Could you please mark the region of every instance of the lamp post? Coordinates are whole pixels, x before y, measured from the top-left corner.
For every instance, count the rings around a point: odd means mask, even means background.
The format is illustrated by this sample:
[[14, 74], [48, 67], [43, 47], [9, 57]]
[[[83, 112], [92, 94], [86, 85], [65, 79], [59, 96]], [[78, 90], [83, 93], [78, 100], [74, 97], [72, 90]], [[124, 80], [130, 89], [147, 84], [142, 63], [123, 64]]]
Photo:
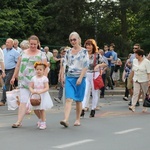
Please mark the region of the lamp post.
[[86, 0], [87, 3], [94, 3], [94, 19], [95, 17], [94, 22], [94, 26], [95, 34], [94, 35], [96, 43], [97, 41], [97, 20], [98, 22], [97, 17], [98, 17], [97, 14], [97, 2], [99, 1], [95, 0]]

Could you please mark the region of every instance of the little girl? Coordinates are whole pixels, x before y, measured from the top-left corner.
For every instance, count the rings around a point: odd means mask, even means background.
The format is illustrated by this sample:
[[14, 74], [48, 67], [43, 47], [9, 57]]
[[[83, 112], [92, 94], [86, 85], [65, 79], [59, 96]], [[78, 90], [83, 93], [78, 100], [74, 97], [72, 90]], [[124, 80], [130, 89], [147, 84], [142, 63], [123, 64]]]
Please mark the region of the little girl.
[[48, 78], [45, 76], [44, 75], [45, 70], [47, 66], [45, 63], [41, 62], [36, 62], [34, 65], [35, 71], [36, 69], [36, 74], [31, 80], [30, 86], [29, 89], [31, 93], [32, 94], [33, 94], [32, 98], [38, 98], [36, 97], [40, 95], [41, 99], [41, 104], [38, 106], [33, 106], [33, 109], [36, 110], [36, 115], [38, 116], [39, 120], [37, 124], [37, 127], [40, 129], [46, 129], [46, 117], [45, 110], [46, 110], [52, 107], [53, 105], [53, 103], [48, 91], [49, 89]]

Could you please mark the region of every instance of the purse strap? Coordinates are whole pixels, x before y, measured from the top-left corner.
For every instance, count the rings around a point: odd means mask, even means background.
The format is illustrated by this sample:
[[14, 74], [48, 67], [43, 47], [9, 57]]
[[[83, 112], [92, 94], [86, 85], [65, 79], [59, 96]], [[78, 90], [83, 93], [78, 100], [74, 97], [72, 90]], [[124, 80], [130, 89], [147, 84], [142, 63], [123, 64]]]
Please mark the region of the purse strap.
[[[94, 55], [94, 68], [96, 65], [96, 52]], [[100, 74], [101, 76], [102, 74], [101, 68], [99, 72]], [[95, 76], [95, 71], [93, 74], [93, 79]], [[98, 55], [99, 55], [99, 54], [98, 53]]]

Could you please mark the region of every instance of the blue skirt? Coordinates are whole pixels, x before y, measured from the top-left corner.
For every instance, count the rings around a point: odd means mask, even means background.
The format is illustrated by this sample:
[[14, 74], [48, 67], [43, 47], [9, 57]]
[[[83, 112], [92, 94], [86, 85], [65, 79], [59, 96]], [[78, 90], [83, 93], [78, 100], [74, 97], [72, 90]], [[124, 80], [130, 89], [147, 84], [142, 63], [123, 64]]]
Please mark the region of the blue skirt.
[[84, 97], [85, 89], [86, 86], [85, 77], [83, 78], [81, 83], [80, 85], [76, 85], [76, 84], [78, 77], [66, 77], [65, 86], [65, 93], [66, 99], [72, 99], [77, 102], [82, 102]]

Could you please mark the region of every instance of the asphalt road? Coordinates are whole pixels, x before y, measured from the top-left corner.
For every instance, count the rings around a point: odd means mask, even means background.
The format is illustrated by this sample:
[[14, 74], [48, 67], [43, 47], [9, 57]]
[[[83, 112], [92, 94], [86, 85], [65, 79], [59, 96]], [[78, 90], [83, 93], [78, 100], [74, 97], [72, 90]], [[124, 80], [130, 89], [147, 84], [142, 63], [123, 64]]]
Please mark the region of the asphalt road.
[[[149, 150], [149, 138], [150, 132], [149, 128], [150, 124], [150, 113], [142, 113], [142, 101], [141, 106], [137, 107], [135, 113], [130, 112], [128, 109], [128, 102], [122, 100], [123, 96], [119, 95], [107, 96], [99, 101], [100, 109], [98, 112], [97, 110], [95, 118], [89, 118], [90, 112], [86, 112], [85, 117], [81, 121], [81, 126], [77, 127], [73, 126], [75, 119], [75, 104], [73, 104], [69, 122], [69, 127], [67, 128], [62, 127], [59, 123], [63, 118], [63, 111], [64, 107], [62, 103], [60, 104], [54, 101], [54, 106], [51, 110], [47, 111], [47, 129], [43, 130], [36, 129], [36, 125], [37, 119], [34, 114], [26, 115], [23, 122], [23, 127], [15, 129], [11, 128], [12, 123], [16, 122], [17, 116], [17, 110], [13, 111], [8, 111], [6, 106], [0, 107], [0, 149], [3, 150], [54, 150], [60, 149], [69, 150], [119, 150]], [[53, 97], [58, 93], [54, 92], [50, 95]]]

